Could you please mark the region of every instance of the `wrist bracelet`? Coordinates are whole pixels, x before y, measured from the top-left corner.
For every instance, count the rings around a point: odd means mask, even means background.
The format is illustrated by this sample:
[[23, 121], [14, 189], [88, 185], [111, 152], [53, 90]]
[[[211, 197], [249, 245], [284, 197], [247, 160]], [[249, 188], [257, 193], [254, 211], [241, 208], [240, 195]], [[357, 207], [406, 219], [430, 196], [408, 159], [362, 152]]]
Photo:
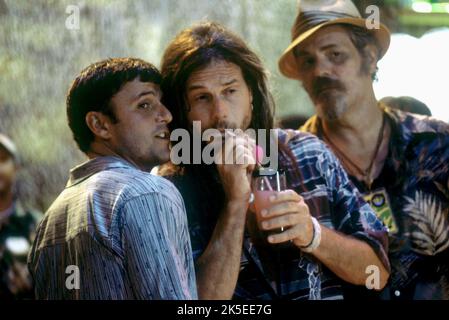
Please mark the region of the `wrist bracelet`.
[[313, 226], [313, 235], [310, 244], [304, 247], [300, 247], [301, 250], [307, 253], [309, 253], [315, 250], [320, 245], [321, 239], [321, 227], [319, 223], [315, 217], [311, 217]]

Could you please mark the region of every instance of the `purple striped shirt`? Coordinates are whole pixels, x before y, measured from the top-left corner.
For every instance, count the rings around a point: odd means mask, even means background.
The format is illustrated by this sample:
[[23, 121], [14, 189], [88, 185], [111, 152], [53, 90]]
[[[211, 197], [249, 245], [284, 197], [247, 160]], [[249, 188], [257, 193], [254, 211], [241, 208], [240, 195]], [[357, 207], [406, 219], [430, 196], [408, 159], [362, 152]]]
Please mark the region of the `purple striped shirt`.
[[35, 281], [36, 295], [37, 299], [197, 299], [197, 295], [191, 247], [184, 204], [179, 192], [168, 180], [142, 171], [123, 160], [115, 157], [98, 157], [72, 169], [67, 186], [48, 210], [38, 228], [37, 235], [28, 259], [29, 268]]

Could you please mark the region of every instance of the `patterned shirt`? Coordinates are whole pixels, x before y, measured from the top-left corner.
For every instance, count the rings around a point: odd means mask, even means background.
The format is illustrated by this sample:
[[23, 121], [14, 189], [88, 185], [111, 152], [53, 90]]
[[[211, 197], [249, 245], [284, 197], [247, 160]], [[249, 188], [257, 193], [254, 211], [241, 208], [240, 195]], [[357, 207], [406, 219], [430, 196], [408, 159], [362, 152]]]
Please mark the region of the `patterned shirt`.
[[[381, 244], [382, 237], [386, 237], [386, 231], [369, 206], [361, 197], [348, 178], [338, 161], [324, 144], [314, 136], [296, 131], [287, 132], [279, 130], [279, 140], [286, 145], [293, 155], [291, 160], [280, 152], [279, 165], [280, 169], [286, 172], [288, 188], [295, 190], [304, 198], [309, 207], [311, 215], [317, 218], [322, 225], [364, 241], [371, 246], [388, 269], [389, 265], [384, 248]], [[245, 232], [239, 277], [233, 299], [342, 299], [344, 282], [311, 255], [307, 254], [292, 246], [278, 246], [266, 245], [258, 233], [254, 216], [249, 213], [247, 227]], [[179, 189], [185, 200], [188, 217], [194, 257], [196, 259], [203, 253], [211, 237], [221, 209], [216, 205], [220, 200], [216, 201], [217, 197], [209, 193], [221, 189], [221, 183], [213, 166], [192, 166], [185, 168], [184, 173], [169, 177]], [[206, 170], [209, 174], [196, 175], [197, 170]], [[206, 176], [213, 177], [207, 181], [201, 180]], [[295, 167], [299, 169], [300, 177], [296, 173]]]
[[[390, 225], [389, 242], [389, 256], [392, 268], [389, 284], [381, 297], [396, 299], [449, 299], [449, 131], [449, 125], [435, 119], [403, 112], [381, 105], [391, 129], [391, 135], [388, 154], [383, 169], [372, 185], [371, 191], [385, 189], [388, 196], [390, 215], [381, 216], [386, 224]], [[320, 120], [316, 116], [308, 120], [302, 130], [313, 133], [322, 138]], [[368, 192], [367, 187], [353, 176], [349, 177], [362, 193]]]
[[191, 247], [183, 201], [178, 191], [169, 181], [142, 171], [119, 158], [113, 157], [98, 157], [72, 169], [67, 186], [48, 210], [38, 228], [36, 238], [28, 259], [29, 268], [35, 281], [36, 295], [38, 299], [197, 299], [197, 294]]

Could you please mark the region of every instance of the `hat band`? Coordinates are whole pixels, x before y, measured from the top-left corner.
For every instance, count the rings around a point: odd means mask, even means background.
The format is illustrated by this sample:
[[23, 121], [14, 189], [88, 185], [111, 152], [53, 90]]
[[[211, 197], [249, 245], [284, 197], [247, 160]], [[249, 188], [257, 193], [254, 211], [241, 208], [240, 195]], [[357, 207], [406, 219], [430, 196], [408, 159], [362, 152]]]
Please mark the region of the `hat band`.
[[295, 24], [294, 28], [292, 31], [292, 42], [300, 35], [310, 29], [316, 26], [336, 19], [343, 18], [361, 18], [344, 13], [329, 11], [324, 12], [322, 11], [309, 11], [305, 12], [301, 12], [295, 21], [300, 22]]

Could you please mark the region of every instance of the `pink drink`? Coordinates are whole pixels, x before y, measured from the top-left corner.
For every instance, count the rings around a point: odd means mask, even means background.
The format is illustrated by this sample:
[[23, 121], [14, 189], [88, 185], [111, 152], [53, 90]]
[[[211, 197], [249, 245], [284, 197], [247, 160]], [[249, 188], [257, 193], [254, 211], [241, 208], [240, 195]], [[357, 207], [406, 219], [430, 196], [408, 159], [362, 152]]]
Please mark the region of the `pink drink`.
[[261, 227], [261, 222], [267, 218], [262, 217], [261, 212], [264, 209], [269, 209], [272, 205], [272, 204], [269, 199], [269, 197], [278, 193], [278, 191], [269, 190], [265, 190], [263, 191], [256, 191], [254, 194], [255, 199], [254, 200], [254, 204], [256, 212], [256, 217], [259, 228], [266, 235], [264, 236], [268, 236], [272, 234], [276, 234], [280, 233], [284, 231], [283, 228], [268, 230], [263, 230]]
[[280, 228], [271, 230], [264, 230], [261, 226], [262, 221], [272, 219], [272, 218], [261, 217], [261, 211], [265, 209], [270, 209], [273, 205], [270, 201], [270, 196], [276, 195], [280, 192], [286, 189], [286, 179], [285, 174], [269, 168], [264, 168], [260, 167], [257, 171], [253, 172], [252, 188], [254, 197], [254, 207], [258, 226], [261, 232], [266, 236], [283, 232], [284, 228]]
[[256, 211], [256, 215], [259, 226], [260, 226], [260, 224], [264, 219], [261, 215], [261, 211], [264, 209], [268, 209], [272, 206], [271, 205], [269, 198], [270, 196], [279, 193], [276, 191], [269, 190], [261, 191], [260, 192], [259, 190], [254, 192], [254, 203]]

